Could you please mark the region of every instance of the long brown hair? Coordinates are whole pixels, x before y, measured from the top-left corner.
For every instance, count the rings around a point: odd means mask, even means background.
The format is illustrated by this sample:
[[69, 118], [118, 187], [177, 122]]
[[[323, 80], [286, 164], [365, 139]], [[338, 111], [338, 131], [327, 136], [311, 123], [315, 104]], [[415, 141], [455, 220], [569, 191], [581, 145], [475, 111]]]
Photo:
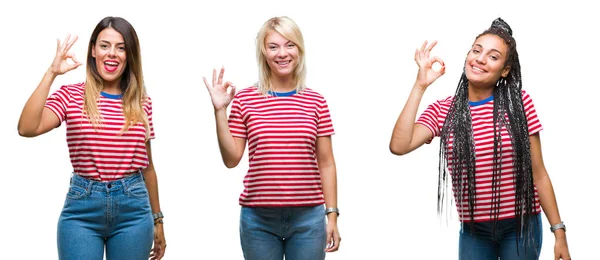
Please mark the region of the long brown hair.
[[132, 25], [126, 20], [122, 18], [109, 16], [101, 20], [97, 25], [92, 33], [88, 47], [86, 71], [86, 81], [84, 93], [84, 110], [95, 128], [102, 125], [102, 118], [98, 110], [97, 101], [104, 86], [104, 80], [99, 73], [92, 52], [97, 40], [99, 34], [106, 28], [111, 28], [120, 33], [123, 37], [125, 43], [126, 59], [126, 64], [119, 83], [119, 87], [123, 93], [122, 104], [125, 124], [121, 132], [127, 131], [131, 125], [142, 122], [146, 130], [147, 136], [149, 136], [149, 124], [147, 116], [142, 107], [147, 98], [143, 77], [139, 40], [136, 32]]

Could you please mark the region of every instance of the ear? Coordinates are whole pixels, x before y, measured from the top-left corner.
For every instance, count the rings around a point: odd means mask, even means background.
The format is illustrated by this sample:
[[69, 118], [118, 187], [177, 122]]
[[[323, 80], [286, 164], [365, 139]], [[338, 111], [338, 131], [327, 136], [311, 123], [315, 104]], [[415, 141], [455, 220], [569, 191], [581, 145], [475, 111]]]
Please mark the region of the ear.
[[95, 55], [96, 57], [95, 52], [95, 46], [96, 45], [92, 44], [92, 57], [95, 58], [96, 58]]
[[511, 67], [509, 66], [505, 66], [502, 71], [502, 77], [506, 77], [509, 73], [511, 69]]

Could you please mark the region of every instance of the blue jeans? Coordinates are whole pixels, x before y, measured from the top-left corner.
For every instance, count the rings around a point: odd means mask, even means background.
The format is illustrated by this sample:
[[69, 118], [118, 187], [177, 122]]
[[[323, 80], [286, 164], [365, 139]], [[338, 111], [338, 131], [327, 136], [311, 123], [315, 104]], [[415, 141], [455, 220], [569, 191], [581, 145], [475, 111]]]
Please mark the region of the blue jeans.
[[285, 260], [322, 260], [325, 258], [326, 236], [325, 210], [323, 205], [309, 207], [242, 207], [240, 221], [240, 236], [243, 253], [246, 260], [282, 260], [285, 254]]
[[87, 179], [74, 174], [66, 198], [64, 206], [58, 222], [58, 230], [57, 234], [59, 259], [64, 260], [78, 260], [82, 259], [91, 260], [102, 260], [106, 246], [106, 260], [137, 260], [148, 259], [153, 241], [154, 226], [148, 194], [142, 173], [140, 172], [119, 180], [108, 182], [100, 182]]
[[501, 220], [497, 222], [496, 236], [492, 236], [492, 222], [475, 222], [473, 225], [473, 231], [471, 231], [471, 223], [465, 222], [461, 228], [459, 240], [459, 260], [495, 260], [499, 259], [520, 260], [537, 260], [541, 251], [542, 239], [542, 230], [541, 213], [536, 216], [532, 216], [530, 224], [533, 230], [533, 241], [526, 245], [525, 234], [519, 235], [518, 254], [517, 247], [516, 237], [517, 239], [516, 226], [516, 218]]

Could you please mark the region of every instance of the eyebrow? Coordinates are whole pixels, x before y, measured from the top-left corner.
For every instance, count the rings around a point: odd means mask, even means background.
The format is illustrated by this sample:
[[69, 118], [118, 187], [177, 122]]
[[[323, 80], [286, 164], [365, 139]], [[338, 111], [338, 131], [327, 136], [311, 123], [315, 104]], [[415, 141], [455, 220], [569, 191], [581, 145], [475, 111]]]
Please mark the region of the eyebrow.
[[[497, 52], [501, 55], [503, 55], [502, 52], [498, 51], [500, 50], [495, 49], [491, 49], [491, 51], [493, 51]], [[482, 48], [483, 48], [483, 46], [479, 44], [475, 44], [475, 46]]]
[[[267, 45], [274, 44], [275, 45], [279, 45], [277, 43], [273, 42], [268, 42]], [[291, 40], [288, 40], [284, 45], [286, 44], [293, 43]]]
[[[100, 42], [104, 43], [111, 44], [111, 42], [104, 40], [100, 40]], [[121, 43], [117, 43], [116, 45], [125, 44], [124, 42], [119, 42]]]

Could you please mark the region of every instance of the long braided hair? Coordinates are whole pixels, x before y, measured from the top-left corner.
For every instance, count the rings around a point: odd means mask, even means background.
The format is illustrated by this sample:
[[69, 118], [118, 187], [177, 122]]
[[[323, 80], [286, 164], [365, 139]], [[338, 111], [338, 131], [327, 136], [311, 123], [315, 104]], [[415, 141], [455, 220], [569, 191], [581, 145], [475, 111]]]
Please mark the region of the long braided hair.
[[[528, 126], [522, 98], [522, 89], [521, 70], [515, 40], [512, 36], [512, 29], [503, 19], [497, 18], [488, 29], [479, 35], [476, 39], [484, 35], [495, 35], [503, 39], [509, 50], [505, 65], [512, 67], [506, 77], [502, 77], [497, 81], [493, 91], [493, 123], [494, 131], [492, 187], [491, 215], [493, 220], [493, 235], [496, 231], [496, 224], [500, 211], [500, 181], [502, 170], [502, 140], [501, 131], [504, 127], [509, 134], [512, 145], [513, 165], [513, 179], [515, 186], [515, 215], [517, 223], [517, 243], [520, 234], [525, 231], [531, 239], [532, 229], [529, 224], [531, 219], [535, 213], [535, 198]], [[468, 79], [464, 70], [461, 77], [446, 119], [441, 130], [438, 193], [438, 213], [442, 212], [447, 183], [448, 171], [452, 171], [452, 180], [453, 190], [456, 196], [457, 208], [464, 209], [467, 205], [471, 223], [474, 221], [474, 214], [476, 191], [475, 173], [476, 169], [475, 146], [471, 114], [468, 96]], [[464, 205], [466, 198], [469, 204]]]

